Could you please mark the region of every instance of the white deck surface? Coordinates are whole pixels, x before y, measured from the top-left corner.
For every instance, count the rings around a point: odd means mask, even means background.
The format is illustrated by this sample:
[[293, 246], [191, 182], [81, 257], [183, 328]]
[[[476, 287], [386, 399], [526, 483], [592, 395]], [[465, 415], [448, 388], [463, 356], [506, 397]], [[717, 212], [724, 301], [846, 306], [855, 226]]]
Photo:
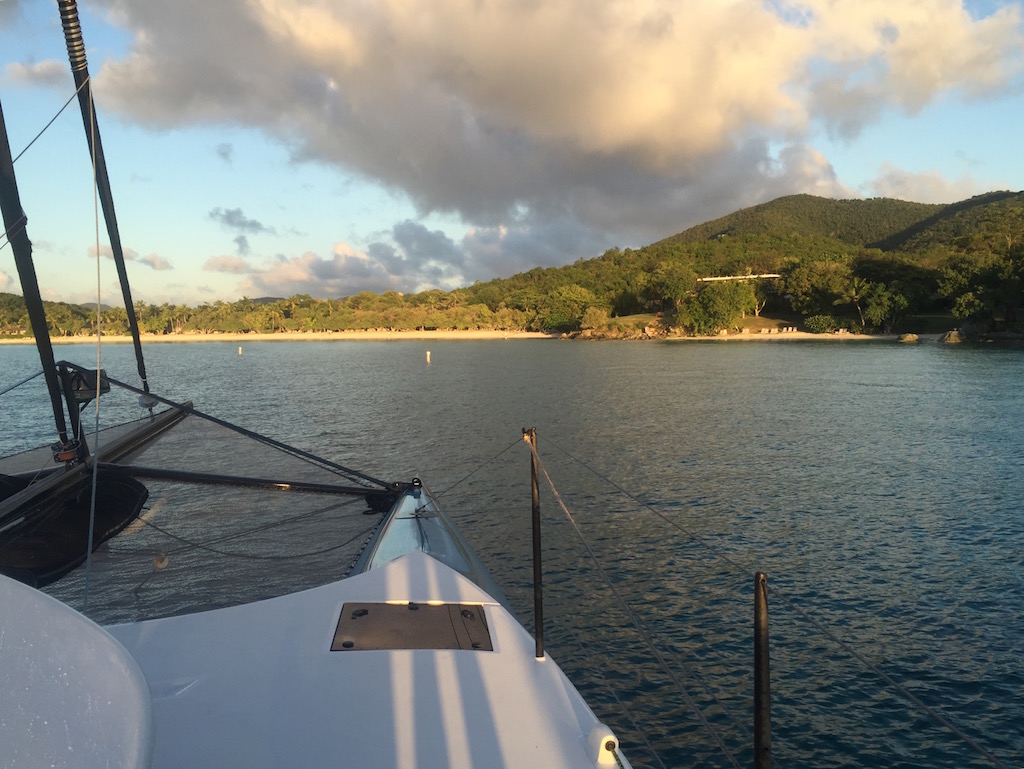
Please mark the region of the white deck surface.
[[[426, 554], [414, 552], [368, 573], [293, 595], [215, 611], [107, 628], [140, 664], [150, 688], [154, 718], [154, 767], [185, 767], [313, 767], [334, 766], [436, 769], [443, 767], [615, 767], [615, 757], [601, 746], [611, 737], [551, 659], [535, 660], [533, 640], [512, 616], [472, 582]], [[329, 651], [344, 602], [411, 602], [475, 603], [484, 606], [494, 650], [411, 650]]]

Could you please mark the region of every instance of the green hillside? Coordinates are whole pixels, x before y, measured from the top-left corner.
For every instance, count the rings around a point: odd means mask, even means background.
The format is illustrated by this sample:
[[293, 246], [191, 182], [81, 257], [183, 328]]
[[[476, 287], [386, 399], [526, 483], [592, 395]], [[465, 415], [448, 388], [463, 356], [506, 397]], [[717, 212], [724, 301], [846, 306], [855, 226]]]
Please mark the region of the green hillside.
[[700, 242], [723, 236], [734, 237], [775, 234], [781, 236], [792, 235], [835, 239], [851, 245], [872, 245], [897, 236], [931, 217], [939, 215], [946, 206], [906, 202], [887, 198], [859, 200], [837, 200], [803, 194], [783, 197], [773, 201], [738, 211], [727, 216], [701, 224], [663, 240], [661, 244]]
[[[1024, 193], [992, 192], [950, 205], [931, 205], [887, 199], [839, 200], [797, 194], [735, 212], [638, 249], [612, 249], [599, 256], [562, 267], [542, 268], [449, 291], [431, 290], [411, 295], [388, 292], [322, 300], [305, 295], [220, 302], [193, 307], [137, 303], [140, 325], [149, 333], [319, 331], [374, 328], [523, 329], [617, 335], [637, 334], [636, 328], [659, 326], [662, 333], [715, 333], [741, 326], [749, 316], [767, 312], [814, 331], [848, 330], [875, 332], [924, 330], [924, 317], [940, 317], [947, 328], [962, 325], [984, 333], [1017, 330], [1024, 289]], [[92, 332], [93, 317], [76, 306], [50, 303], [53, 335], [75, 335]], [[28, 323], [20, 296], [0, 294], [0, 335], [25, 335]], [[126, 318], [123, 308], [103, 310], [103, 326], [108, 333], [124, 333]], [[765, 275], [780, 277], [706, 281], [710, 278]]]

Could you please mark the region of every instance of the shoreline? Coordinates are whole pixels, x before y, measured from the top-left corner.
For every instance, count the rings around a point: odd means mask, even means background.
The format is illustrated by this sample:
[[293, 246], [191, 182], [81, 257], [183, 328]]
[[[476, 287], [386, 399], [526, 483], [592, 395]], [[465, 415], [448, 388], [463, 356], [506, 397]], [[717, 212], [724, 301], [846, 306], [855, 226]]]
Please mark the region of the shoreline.
[[[414, 330], [386, 331], [356, 330], [358, 331], [315, 332], [240, 333], [226, 332], [221, 333], [141, 334], [141, 341], [145, 344], [227, 342], [235, 343], [246, 342], [329, 341], [462, 340], [523, 339], [550, 339], [558, 336], [540, 332], [485, 330], [440, 331], [418, 331]], [[96, 336], [75, 336], [71, 337], [51, 337], [51, 344], [95, 344]], [[130, 344], [134, 341], [130, 335], [103, 335], [102, 344]], [[0, 344], [35, 345], [34, 337], [20, 338], [0, 338]]]
[[[724, 335], [685, 337], [665, 337], [666, 341], [723, 342], [776, 342], [799, 341], [838, 341], [873, 342], [877, 341], [890, 342], [895, 342], [899, 340], [901, 334], [868, 334], [846, 333], [815, 333], [803, 331], [791, 331], [769, 334], [744, 332]], [[931, 334], [918, 334], [919, 342], [938, 341], [942, 335], [933, 333]]]
[[[573, 341], [622, 341], [611, 338], [570, 336], [541, 332], [488, 330], [424, 331], [412, 330], [390, 331], [358, 330], [333, 332], [226, 333], [144, 334], [140, 337], [145, 344], [275, 342], [294, 342], [421, 341], [540, 339], [567, 339]], [[773, 342], [800, 341], [854, 341], [861, 342], [884, 341], [898, 341], [899, 335], [894, 334], [814, 333], [802, 331], [790, 331], [778, 333], [754, 333], [746, 332], [709, 336], [644, 336], [638, 341], [699, 342]], [[51, 337], [51, 343], [55, 345], [82, 344], [95, 344], [97, 338], [93, 336]], [[132, 344], [132, 337], [125, 335], [103, 335], [103, 344]], [[35, 345], [34, 337], [21, 338], [0, 338], [0, 345]], [[942, 334], [920, 334], [920, 342], [938, 341]]]

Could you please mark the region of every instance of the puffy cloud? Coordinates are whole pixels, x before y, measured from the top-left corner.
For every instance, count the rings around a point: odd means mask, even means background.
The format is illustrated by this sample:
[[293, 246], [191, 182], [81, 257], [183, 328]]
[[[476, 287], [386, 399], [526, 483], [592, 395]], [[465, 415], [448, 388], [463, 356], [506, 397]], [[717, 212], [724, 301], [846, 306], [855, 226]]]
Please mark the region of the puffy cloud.
[[964, 175], [950, 181], [935, 169], [921, 172], [912, 172], [901, 169], [891, 164], [886, 164], [879, 170], [879, 174], [870, 187], [876, 196], [926, 203], [953, 203], [964, 199], [976, 193], [979, 187], [978, 182], [969, 175]]
[[1003, 6], [986, 18], [974, 19], [960, 0], [912, 0], [896, 3], [885, 0], [865, 0], [855, 3], [835, 3], [830, 0], [805, 0], [800, 3], [810, 14], [809, 28], [818, 41], [816, 47], [823, 53], [811, 70], [809, 109], [829, 123], [837, 135], [854, 137], [862, 126], [873, 121], [885, 107], [896, 107], [913, 114], [945, 93], [959, 93], [968, 98], [977, 98], [1010, 86], [1024, 68], [1024, 35], [1021, 28], [1021, 7], [1014, 5]]
[[[143, 257], [139, 257], [138, 253], [130, 248], [122, 247], [123, 255], [126, 262], [131, 261], [146, 265], [156, 271], [164, 271], [174, 269], [169, 261], [157, 254], [153, 253]], [[102, 256], [113, 261], [113, 252], [111, 247], [107, 244], [101, 244], [98, 249], [98, 253]], [[87, 253], [90, 258], [96, 258], [97, 252], [97, 245], [92, 245], [87, 249]]]
[[987, 18], [975, 19], [955, 0], [868, 0], [856, 3], [808, 0], [767, 5], [759, 0], [683, 4], [670, 0], [481, 3], [470, 0], [440, 0], [411, 9], [405, 0], [353, 5], [314, 0], [186, 0], [164, 5], [132, 0], [107, 0], [108, 7], [136, 34], [131, 54], [104, 66], [97, 79], [110, 102], [135, 119], [161, 126], [200, 121], [253, 123], [295, 144], [298, 155], [339, 163], [406, 190], [426, 210], [457, 210], [480, 222], [489, 215], [495, 224], [519, 203], [531, 204], [538, 187], [580, 191], [580, 176], [591, 178], [612, 166], [641, 179], [688, 178], [703, 158], [735, 151], [753, 137], [793, 140], [818, 118], [849, 134], [885, 104], [914, 110], [950, 89], [978, 96], [1008, 82], [1023, 66], [1020, 8], [1006, 5]]
[[388, 290], [408, 290], [408, 284], [389, 273], [388, 269], [379, 261], [365, 253], [357, 252], [345, 243], [335, 245], [332, 257], [325, 259], [311, 252], [291, 259], [280, 258], [268, 267], [252, 270], [241, 282], [240, 289], [243, 294], [251, 296], [271, 295], [286, 296], [297, 294], [309, 294], [318, 298], [348, 296], [367, 290], [378, 292]]
[[[184, 0], [101, 0], [111, 19], [134, 35], [127, 55], [105, 61], [95, 74], [104, 102], [128, 119], [160, 129], [199, 123], [254, 126], [288, 144], [297, 159], [330, 163], [409, 196], [419, 211], [456, 215], [469, 232], [461, 242], [406, 221], [359, 253], [339, 246], [329, 258], [304, 254], [251, 273], [246, 280], [297, 285], [323, 271], [331, 294], [351, 293], [349, 285], [379, 289], [485, 278], [538, 264], [574, 261], [615, 245], [638, 245], [746, 205], [794, 192], [850, 196], [811, 137], [823, 126], [836, 138], [851, 140], [883, 114], [916, 112], [936, 100], [975, 99], [1019, 87], [1024, 64], [1022, 6], [1011, 2], [986, 15], [973, 15], [960, 0], [723, 0], [719, 2], [554, 0], [513, 2], [380, 0], [371, 4], [312, 0]], [[209, 216], [236, 231], [239, 254], [248, 253], [248, 236], [273, 230], [236, 209], [217, 209]], [[917, 175], [918, 184], [935, 183], [932, 194], [946, 194], [943, 180]], [[882, 174], [875, 187], [896, 190], [895, 176]], [[233, 151], [223, 144], [215, 151], [227, 163]]]
[[6, 292], [13, 287], [14, 281], [7, 273], [0, 269], [0, 292]]
[[[113, 261], [113, 251], [111, 246], [107, 244], [102, 244], [97, 248], [96, 244], [88, 246], [87, 255], [91, 258], [96, 258], [97, 252], [102, 256]], [[125, 261], [135, 261], [138, 257], [137, 252], [130, 248], [126, 248], [122, 246], [122, 253]]]
[[6, 23], [20, 13], [20, 0], [9, 0], [9, 2], [0, 2], [0, 23]]
[[162, 257], [154, 253], [147, 255], [138, 259], [139, 264], [144, 264], [156, 271], [161, 271], [172, 270], [173, 267], [169, 261]]
[[227, 228], [250, 234], [271, 234], [275, 232], [274, 228], [267, 226], [256, 220], [246, 217], [240, 208], [228, 209], [218, 207], [209, 211], [209, 218], [220, 223]]
[[240, 257], [228, 255], [210, 257], [203, 265], [201, 269], [212, 272], [243, 275], [252, 272], [254, 268], [245, 260]]
[[[54, 60], [47, 60], [39, 62], [28, 63], [12, 62], [5, 69], [5, 73], [14, 83], [54, 86], [66, 86], [70, 81], [67, 63]], [[0, 9], [4, 3], [0, 0]]]

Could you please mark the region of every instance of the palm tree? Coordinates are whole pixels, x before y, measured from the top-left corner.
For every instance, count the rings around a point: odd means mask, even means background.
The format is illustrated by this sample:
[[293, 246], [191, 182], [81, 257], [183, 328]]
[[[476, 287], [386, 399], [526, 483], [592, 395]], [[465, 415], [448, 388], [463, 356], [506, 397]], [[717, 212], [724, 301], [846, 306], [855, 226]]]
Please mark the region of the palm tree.
[[857, 311], [859, 316], [862, 332], [866, 326], [864, 314], [861, 305], [862, 300], [870, 293], [873, 284], [870, 282], [860, 277], [854, 276], [846, 286], [839, 298], [833, 304], [840, 305], [853, 304]]

